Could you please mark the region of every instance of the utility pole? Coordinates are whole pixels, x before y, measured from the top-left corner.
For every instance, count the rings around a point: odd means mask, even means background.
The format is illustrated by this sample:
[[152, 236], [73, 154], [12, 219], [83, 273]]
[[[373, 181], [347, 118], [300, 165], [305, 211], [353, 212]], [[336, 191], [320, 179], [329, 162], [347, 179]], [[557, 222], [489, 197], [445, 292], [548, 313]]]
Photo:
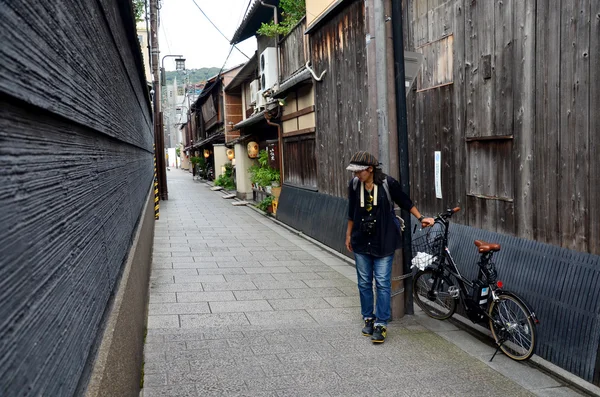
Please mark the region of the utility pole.
[[159, 77], [159, 55], [158, 32], [158, 0], [150, 0], [150, 25], [152, 45], [152, 64], [153, 86], [154, 94], [153, 98], [154, 102], [154, 131], [155, 147], [157, 166], [157, 173], [159, 188], [159, 195], [161, 200], [168, 200], [168, 194], [166, 172], [164, 146], [164, 142], [163, 125], [161, 107], [161, 87]]

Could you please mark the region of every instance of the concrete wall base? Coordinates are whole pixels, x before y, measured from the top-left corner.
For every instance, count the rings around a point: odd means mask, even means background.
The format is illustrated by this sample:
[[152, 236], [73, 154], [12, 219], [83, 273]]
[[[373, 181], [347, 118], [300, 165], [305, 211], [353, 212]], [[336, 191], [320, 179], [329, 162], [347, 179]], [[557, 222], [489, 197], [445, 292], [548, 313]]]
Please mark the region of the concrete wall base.
[[92, 365], [91, 376], [85, 393], [85, 397], [114, 396], [135, 396], [139, 395], [147, 314], [149, 281], [152, 259], [152, 252], [154, 233], [154, 225], [153, 194], [150, 190], [146, 204], [137, 227], [130, 251], [120, 280], [116, 288], [114, 298], [107, 317], [106, 324], [94, 363]]

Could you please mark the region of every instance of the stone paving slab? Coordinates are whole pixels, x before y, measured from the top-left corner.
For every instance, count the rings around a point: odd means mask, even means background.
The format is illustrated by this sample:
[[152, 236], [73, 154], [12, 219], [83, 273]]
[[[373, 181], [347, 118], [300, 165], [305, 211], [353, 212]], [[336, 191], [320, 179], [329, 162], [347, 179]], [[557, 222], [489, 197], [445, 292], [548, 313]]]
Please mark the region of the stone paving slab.
[[499, 354], [490, 366], [486, 363], [494, 349], [449, 323], [411, 316], [390, 323], [386, 344], [374, 345], [359, 332], [362, 326], [355, 270], [339, 258], [288, 231], [247, 207], [235, 207], [185, 172], [175, 169], [169, 175], [170, 200], [161, 202], [161, 217], [156, 226], [145, 356], [143, 396], [403, 396], [576, 396], [575, 392], [529, 366], [514, 362]]

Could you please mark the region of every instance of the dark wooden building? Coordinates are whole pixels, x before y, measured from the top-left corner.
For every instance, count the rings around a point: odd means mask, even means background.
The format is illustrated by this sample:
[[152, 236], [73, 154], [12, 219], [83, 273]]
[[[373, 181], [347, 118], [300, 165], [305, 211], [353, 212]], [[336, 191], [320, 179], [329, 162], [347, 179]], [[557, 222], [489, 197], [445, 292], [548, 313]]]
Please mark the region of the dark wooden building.
[[[215, 176], [219, 175], [222, 164], [215, 164], [214, 145], [225, 143], [226, 136], [231, 130], [231, 124], [240, 118], [234, 111], [238, 101], [236, 97], [228, 97], [223, 88], [232, 81], [243, 65], [238, 65], [214, 76], [207, 81], [200, 95], [191, 107], [191, 114], [190, 127], [188, 134], [186, 150], [192, 155], [205, 157], [213, 169]], [[222, 156], [218, 156], [217, 162], [222, 162]]]
[[305, 17], [284, 37], [279, 41], [280, 51], [280, 84], [274, 96], [283, 100], [281, 119], [282, 128], [284, 180], [287, 185], [305, 189], [318, 190], [317, 154], [316, 141], [317, 133], [315, 111], [315, 91], [313, 79], [310, 72], [305, 65], [307, 61], [308, 45], [308, 38], [304, 33], [306, 29], [306, 22]]
[[[462, 226], [454, 228], [453, 251], [464, 264], [463, 271], [474, 276], [476, 255], [470, 246], [474, 238], [492, 239], [504, 245], [496, 261], [507, 288], [517, 291], [531, 303], [542, 320], [536, 354], [588, 380], [600, 384], [600, 322], [597, 315], [599, 309], [600, 255], [600, 159], [595, 155], [600, 149], [600, 2], [592, 0], [550, 2], [538, 0], [464, 1], [417, 0], [405, 2], [406, 49], [424, 54], [424, 65], [415, 90], [408, 95], [411, 193], [421, 211], [432, 214], [450, 206], [460, 205], [463, 210], [455, 219]], [[436, 190], [434, 154], [440, 152], [441, 186]]]
[[[594, 155], [600, 148], [600, 79], [600, 2], [593, 0], [547, 2], [540, 0], [471, 1], [467, 0], [403, 0], [405, 50], [422, 53], [425, 61], [419, 78], [407, 96], [411, 196], [421, 211], [429, 215], [457, 205], [463, 209], [454, 220], [450, 246], [464, 273], [475, 278], [477, 254], [472, 243], [477, 238], [496, 241], [504, 245], [496, 260], [505, 284], [532, 304], [542, 321], [536, 354], [596, 384], [600, 384], [600, 292], [600, 220], [600, 163]], [[284, 184], [278, 218], [343, 253], [347, 184], [351, 176], [345, 169], [352, 152], [362, 149], [378, 154], [375, 58], [373, 48], [373, 16], [372, 1], [334, 1], [307, 24], [308, 58], [317, 76], [326, 71], [321, 81], [314, 81], [315, 103], [315, 154], [317, 162], [317, 184], [314, 190]], [[395, 94], [389, 91], [390, 173], [397, 178]], [[439, 184], [436, 179], [435, 152], [439, 152]], [[388, 65], [388, 83], [395, 78], [393, 65]], [[321, 7], [322, 3], [307, 1], [307, 6]]]
[[[600, 187], [600, 160], [594, 155], [600, 148], [600, 67], [600, 2], [591, 0], [574, 1], [437, 1], [417, 0], [408, 3], [408, 49], [423, 53], [426, 58], [417, 90], [409, 96], [411, 143], [412, 187], [422, 208], [431, 213], [450, 205], [461, 205], [465, 210], [460, 219], [463, 224], [590, 253], [600, 254]], [[436, 199], [433, 167], [435, 150], [442, 152], [442, 199]]]

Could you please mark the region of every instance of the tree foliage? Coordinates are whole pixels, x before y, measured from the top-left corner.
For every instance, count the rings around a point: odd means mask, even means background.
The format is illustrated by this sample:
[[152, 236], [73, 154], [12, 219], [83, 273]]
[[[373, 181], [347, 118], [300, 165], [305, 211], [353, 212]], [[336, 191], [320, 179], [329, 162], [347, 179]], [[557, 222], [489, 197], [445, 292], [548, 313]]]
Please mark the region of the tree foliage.
[[208, 79], [214, 76], [220, 71], [220, 67], [208, 67], [210, 68], [189, 69], [185, 71], [185, 75], [182, 71], [166, 71], [165, 75], [166, 79], [166, 85], [172, 84], [175, 77], [177, 76], [178, 84], [181, 84], [189, 78], [189, 84], [195, 84], [199, 83], [204, 82]]
[[275, 37], [279, 35], [287, 35], [292, 29], [305, 15], [305, 0], [281, 0], [279, 4], [282, 10], [282, 20], [279, 24], [275, 24], [273, 20], [266, 24], [263, 22], [257, 32], [258, 34], [269, 37]]
[[132, 4], [134, 12], [136, 22], [142, 21], [144, 20], [145, 12], [145, 0], [132, 0]]

